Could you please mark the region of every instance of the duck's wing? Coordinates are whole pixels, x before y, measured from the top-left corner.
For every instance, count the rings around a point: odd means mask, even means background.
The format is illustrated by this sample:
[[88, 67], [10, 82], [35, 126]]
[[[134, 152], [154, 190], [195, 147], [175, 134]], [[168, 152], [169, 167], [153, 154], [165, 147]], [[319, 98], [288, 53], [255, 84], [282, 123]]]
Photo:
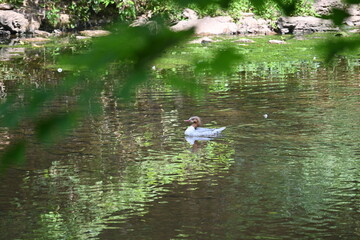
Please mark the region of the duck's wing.
[[210, 129], [212, 128], [207, 128], [197, 127], [194, 136], [200, 136], [211, 137], [215, 137], [219, 135], [226, 127], [219, 128], [213, 129], [215, 128]]
[[198, 132], [210, 132], [214, 130], [214, 129], [199, 127], [197, 127], [196, 130]]
[[215, 129], [212, 131], [220, 133], [224, 130], [227, 128], [226, 127], [223, 127]]

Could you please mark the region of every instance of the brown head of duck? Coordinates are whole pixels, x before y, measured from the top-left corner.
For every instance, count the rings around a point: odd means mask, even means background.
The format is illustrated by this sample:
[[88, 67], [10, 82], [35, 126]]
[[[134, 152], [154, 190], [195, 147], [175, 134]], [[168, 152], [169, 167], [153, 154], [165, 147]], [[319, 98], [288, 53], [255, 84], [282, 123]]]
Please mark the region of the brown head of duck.
[[187, 120], [183, 120], [186, 122], [187, 122], [191, 123], [191, 127], [192, 125], [196, 130], [196, 128], [201, 126], [202, 124], [200, 117], [196, 116], [193, 116], [191, 117]]

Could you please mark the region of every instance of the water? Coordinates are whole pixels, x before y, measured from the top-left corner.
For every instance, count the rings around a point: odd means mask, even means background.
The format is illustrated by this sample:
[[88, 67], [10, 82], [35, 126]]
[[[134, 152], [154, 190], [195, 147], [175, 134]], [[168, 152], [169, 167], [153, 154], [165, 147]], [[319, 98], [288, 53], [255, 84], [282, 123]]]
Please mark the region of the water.
[[[295, 63], [293, 71], [280, 72], [280, 66], [259, 65], [253, 68], [240, 67], [239, 71], [230, 76], [214, 77], [205, 77], [201, 80], [209, 85], [209, 93], [204, 97], [189, 97], [158, 82], [156, 77], [147, 85], [140, 88], [135, 99], [129, 104], [121, 104], [110, 94], [104, 94], [101, 100], [104, 112], [102, 116], [91, 115], [68, 137], [53, 147], [42, 146], [32, 139], [27, 155], [26, 166], [12, 167], [1, 177], [0, 194], [0, 235], [2, 239], [360, 239], [360, 203], [360, 180], [359, 119], [360, 69], [357, 60], [339, 59], [335, 67], [327, 69], [317, 62]], [[192, 145], [187, 142], [182, 134], [187, 125], [182, 121], [193, 115], [201, 116], [207, 127], [226, 126], [225, 136], [211, 141], [199, 141]], [[20, 135], [30, 137], [35, 134], [25, 127], [14, 133], [7, 129], [0, 129], [2, 148], [10, 140]]]

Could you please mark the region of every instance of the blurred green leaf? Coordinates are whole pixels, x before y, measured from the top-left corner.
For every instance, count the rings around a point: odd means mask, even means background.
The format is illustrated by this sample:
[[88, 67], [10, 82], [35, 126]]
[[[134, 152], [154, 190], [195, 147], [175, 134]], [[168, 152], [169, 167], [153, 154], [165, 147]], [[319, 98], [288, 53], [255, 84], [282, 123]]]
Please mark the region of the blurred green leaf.
[[61, 63], [65, 65], [72, 65], [77, 66], [77, 69], [89, 70], [95, 75], [100, 73], [109, 66], [110, 63], [119, 63], [129, 61], [136, 66], [142, 65], [143, 66], [162, 54], [164, 50], [190, 37], [193, 32], [192, 30], [181, 32], [173, 32], [162, 26], [158, 26], [157, 30], [153, 31], [146, 27], [130, 27], [121, 23], [110, 28], [111, 34], [107, 36], [101, 37], [94, 40], [91, 50], [84, 54], [76, 56], [67, 56], [62, 58]]
[[41, 110], [45, 102], [51, 99], [55, 95], [53, 91], [49, 90], [48, 91], [42, 90], [26, 90], [25, 94], [24, 99], [29, 102], [25, 105], [19, 104], [19, 100], [14, 97], [8, 98], [6, 102], [0, 105], [0, 114], [2, 114], [1, 121], [0, 121], [2, 126], [13, 128], [17, 127], [19, 123], [27, 117], [36, 117]]
[[47, 91], [43, 90], [32, 90], [26, 92], [30, 100], [28, 105], [25, 109], [26, 113], [26, 116], [31, 117], [36, 115], [40, 110], [44, 103], [52, 98], [55, 94], [50, 90]]
[[76, 56], [69, 56], [62, 58], [61, 63], [67, 65], [72, 65], [76, 66], [75, 68], [80, 69], [90, 77], [98, 77], [106, 71], [112, 64], [116, 63], [118, 67], [122, 67], [124, 63], [131, 63], [132, 67], [127, 67], [130, 71], [127, 78], [121, 79], [117, 87], [118, 95], [123, 99], [129, 99], [135, 87], [143, 82], [147, 79], [151, 64], [155, 59], [163, 54], [165, 50], [187, 39], [192, 36], [193, 30], [178, 32], [173, 32], [161, 25], [160, 24], [155, 32], [147, 27], [130, 27], [124, 24], [116, 24], [110, 28], [111, 34], [94, 40], [91, 50], [84, 54]]
[[287, 1], [281, 0], [273, 0], [280, 8], [285, 15], [288, 16], [289, 16], [293, 15], [296, 10], [296, 5], [298, 1], [296, 0], [291, 0]]
[[166, 77], [167, 81], [170, 85], [175, 87], [176, 88], [181, 90], [181, 91], [193, 96], [196, 95], [203, 95], [204, 93], [205, 86], [203, 86], [198, 83], [197, 82], [195, 78], [186, 78], [188, 79], [181, 78], [181, 77], [174, 74], [172, 74]]
[[229, 72], [231, 71], [233, 66], [237, 64], [243, 60], [243, 55], [238, 53], [237, 54], [237, 49], [232, 47], [228, 47], [228, 48], [218, 50], [210, 61], [202, 61], [196, 64], [196, 71], [198, 72], [209, 71], [214, 74], [225, 73]]
[[267, 3], [267, 0], [249, 0], [253, 6], [257, 9], [261, 10], [265, 8], [265, 4]]
[[360, 0], [344, 0], [345, 3], [350, 4], [359, 4], [360, 2]]
[[24, 163], [25, 159], [25, 152], [26, 146], [25, 141], [19, 141], [21, 142], [13, 143], [8, 146], [0, 160], [0, 172], [2, 172], [7, 168], [12, 165], [19, 165]]
[[329, 19], [333, 21], [333, 23], [337, 26], [341, 26], [346, 18], [350, 17], [350, 14], [344, 9], [334, 8], [333, 10], [332, 8], [332, 13], [328, 15], [324, 16], [321, 16], [321, 18], [325, 19]]
[[[296, 9], [296, 5], [298, 1], [294, 0], [290, 0], [286, 1], [282, 0], [272, 0], [282, 11], [285, 15], [289, 16], [293, 14], [294, 13]], [[264, 9], [268, 7], [269, 0], [249, 0], [254, 7], [255, 8], [260, 11], [266, 10]]]
[[5, 103], [0, 104], [0, 109], [1, 121], [0, 119], [1, 126], [7, 127], [11, 127], [12, 128], [17, 126], [20, 118], [21, 112], [15, 110], [14, 107], [15, 104], [13, 103], [16, 101], [15, 97], [9, 97]]
[[69, 129], [73, 128], [79, 119], [78, 113], [73, 112], [69, 113], [60, 115], [52, 115], [37, 122], [36, 128], [35, 128], [37, 136], [40, 141], [44, 143], [51, 143], [58, 139], [66, 134]]
[[135, 87], [142, 83], [146, 81], [148, 77], [148, 75], [147, 71], [143, 69], [139, 69], [137, 72], [133, 72], [127, 79], [125, 84], [124, 85], [119, 87], [117, 93], [114, 93], [119, 97], [124, 100], [129, 100], [132, 96], [135, 90]]
[[328, 39], [318, 46], [317, 50], [318, 50], [321, 55], [322, 53], [326, 63], [328, 63], [332, 61], [335, 57], [335, 56], [340, 54], [346, 51], [351, 51], [355, 50], [360, 47], [360, 36], [355, 36], [357, 37], [347, 38], [336, 38]]

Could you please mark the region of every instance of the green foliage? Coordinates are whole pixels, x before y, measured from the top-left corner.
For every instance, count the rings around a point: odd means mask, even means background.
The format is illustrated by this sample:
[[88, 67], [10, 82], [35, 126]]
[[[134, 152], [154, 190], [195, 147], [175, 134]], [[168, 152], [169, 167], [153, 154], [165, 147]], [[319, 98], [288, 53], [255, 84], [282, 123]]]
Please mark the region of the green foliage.
[[122, 0], [118, 1], [110, 0], [80, 0], [76, 1], [62, 0], [57, 0], [53, 1], [46, 1], [41, 5], [46, 11], [46, 16], [49, 23], [54, 27], [59, 23], [60, 13], [65, 13], [70, 15], [72, 21], [71, 25], [76, 26], [80, 24], [87, 24], [92, 20], [96, 21], [100, 19], [119, 19], [123, 21], [130, 21], [145, 13], [160, 15], [165, 15], [174, 20], [174, 16], [179, 17], [180, 10], [171, 0], [162, 1], [154, 0], [156, 1], [146, 0], [137, 1], [129, 0]]
[[23, 0], [0, 0], [0, 3], [8, 3], [15, 6], [22, 6], [23, 4]]
[[225, 9], [229, 8], [230, 4], [232, 0], [200, 0], [196, 1], [192, 0], [173, 0], [175, 3], [182, 7], [196, 6], [199, 9], [206, 9], [210, 7], [211, 8], [215, 7], [215, 6], [219, 8]]
[[345, 3], [350, 4], [359, 4], [360, 2], [360, 0], [344, 0]]
[[[118, 18], [123, 21], [130, 21], [141, 15], [146, 13], [153, 16], [158, 15], [166, 18], [171, 22], [178, 20], [182, 18], [181, 14], [183, 7], [190, 7], [197, 11], [200, 16], [212, 16], [224, 14], [228, 14], [235, 19], [241, 18], [241, 14], [245, 12], [253, 12], [259, 16], [273, 20], [279, 16], [280, 12], [284, 12], [288, 15], [314, 15], [315, 13], [312, 7], [313, 0], [304, 0], [298, 1], [288, 0], [284, 1], [278, 0], [264, 0], [260, 1], [246, 0], [222, 0], [200, 1], [186, 0], [188, 1], [172, 0], [167, 0], [163, 1], [155, 0], [142, 0], [138, 1], [130, 0], [80, 0], [76, 1], [64, 0], [56, 0], [52, 1], [43, 1], [40, 5], [45, 11], [46, 20], [51, 27], [59, 27], [60, 17], [61, 13], [69, 14], [71, 21], [70, 25], [64, 27], [73, 27], [86, 24], [93, 20]], [[11, 0], [7, 1], [1, 0], [18, 6], [23, 5], [23, 0]]]
[[46, 18], [52, 26], [56, 26], [59, 22], [60, 16], [60, 9], [56, 8], [54, 4], [53, 6], [49, 6], [49, 10], [46, 13]]
[[227, 8], [222, 8], [217, 4], [213, 3], [201, 8], [196, 3], [188, 6], [192, 8], [198, 12], [200, 16], [214, 16], [224, 14], [228, 14], [235, 19], [241, 19], [243, 13], [248, 13], [250, 12], [255, 14], [266, 19], [276, 20], [282, 13], [286, 15], [296, 15], [311, 16], [315, 15], [315, 11], [313, 8], [313, 0], [307, 0], [295, 1], [291, 0], [287, 1], [269, 0], [256, 1], [252, 0], [234, 0], [229, 2], [225, 2], [230, 6]]

